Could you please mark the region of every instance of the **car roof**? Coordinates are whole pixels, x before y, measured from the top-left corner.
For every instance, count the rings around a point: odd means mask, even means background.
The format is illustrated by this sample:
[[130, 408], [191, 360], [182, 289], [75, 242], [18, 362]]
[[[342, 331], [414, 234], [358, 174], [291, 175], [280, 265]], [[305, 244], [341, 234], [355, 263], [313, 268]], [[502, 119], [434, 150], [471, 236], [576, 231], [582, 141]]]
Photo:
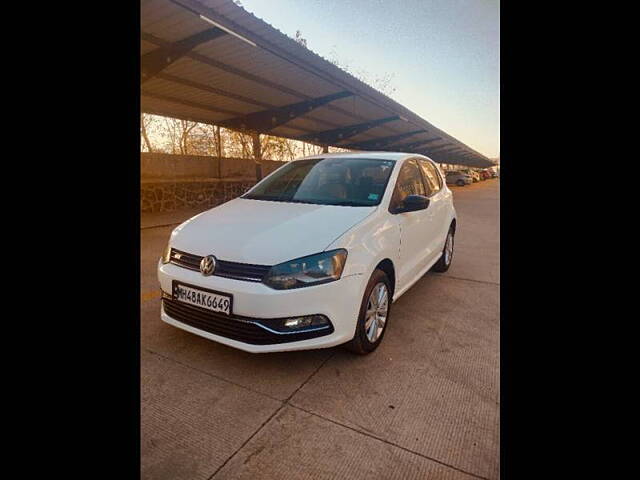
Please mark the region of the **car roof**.
[[294, 160], [295, 161], [307, 159], [330, 158], [351, 158], [372, 159], [376, 159], [396, 161], [401, 161], [408, 158], [422, 157], [431, 160], [427, 156], [412, 153], [377, 151], [362, 151], [358, 152], [324, 153], [305, 157]]

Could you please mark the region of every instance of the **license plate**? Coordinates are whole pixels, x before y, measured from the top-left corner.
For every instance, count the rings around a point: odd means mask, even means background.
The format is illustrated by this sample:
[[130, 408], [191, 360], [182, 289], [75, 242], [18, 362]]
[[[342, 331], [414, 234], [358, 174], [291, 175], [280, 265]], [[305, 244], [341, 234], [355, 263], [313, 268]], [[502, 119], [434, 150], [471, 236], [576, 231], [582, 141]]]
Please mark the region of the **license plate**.
[[228, 315], [232, 315], [232, 305], [233, 297], [230, 295], [185, 284], [173, 281], [173, 299], [187, 304], [195, 306], [215, 312], [222, 313]]

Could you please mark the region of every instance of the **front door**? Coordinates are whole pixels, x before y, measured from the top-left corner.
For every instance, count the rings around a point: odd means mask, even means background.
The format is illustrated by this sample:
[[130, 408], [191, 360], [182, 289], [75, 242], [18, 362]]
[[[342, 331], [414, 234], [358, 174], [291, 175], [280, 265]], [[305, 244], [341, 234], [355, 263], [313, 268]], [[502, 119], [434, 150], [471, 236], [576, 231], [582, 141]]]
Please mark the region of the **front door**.
[[389, 210], [394, 216], [400, 230], [400, 244], [398, 272], [398, 282], [399, 290], [412, 281], [426, 265], [428, 260], [432, 255], [432, 247], [435, 241], [435, 233], [431, 225], [433, 214], [430, 205], [427, 209], [410, 212], [394, 213], [403, 206], [404, 199], [409, 195], [416, 194], [425, 196], [429, 195], [418, 164], [414, 158], [404, 162], [398, 176], [392, 197]]
[[451, 193], [449, 189], [444, 188], [444, 181], [437, 171], [437, 167], [431, 161], [424, 159], [418, 159], [418, 163], [421, 169], [430, 201], [428, 222], [433, 233], [429, 237], [433, 243], [428, 246], [429, 251], [427, 263], [434, 261], [443, 250], [449, 226], [448, 217], [449, 210], [447, 206], [451, 201]]

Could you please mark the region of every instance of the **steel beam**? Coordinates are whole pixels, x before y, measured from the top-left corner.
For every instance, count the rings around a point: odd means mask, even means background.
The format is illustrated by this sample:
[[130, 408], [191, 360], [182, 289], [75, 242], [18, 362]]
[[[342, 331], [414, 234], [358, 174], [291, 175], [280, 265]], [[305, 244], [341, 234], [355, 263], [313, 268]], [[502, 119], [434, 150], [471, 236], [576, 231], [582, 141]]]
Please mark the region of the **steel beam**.
[[449, 161], [446, 159], [455, 159], [468, 158], [468, 156], [457, 153], [445, 154], [430, 154], [427, 152], [425, 152], [424, 155], [435, 159], [440, 159], [443, 161]]
[[452, 154], [450, 155], [445, 155], [435, 157], [438, 158], [442, 160], [442, 161], [449, 162], [453, 160], [457, 160], [462, 159], [467, 160], [476, 157], [472, 155], [460, 155]]
[[436, 151], [437, 152], [430, 151], [427, 149], [423, 151], [430, 153], [437, 155], [442, 154], [458, 154], [458, 155], [463, 153], [466, 152], [466, 151], [458, 147], [457, 147], [449, 149]]
[[[196, 115], [191, 114], [171, 113], [170, 115], [163, 111], [152, 108], [150, 108], [148, 104], [142, 103], [141, 107], [141, 111], [148, 114], [165, 117], [169, 116], [172, 118], [200, 123], [208, 125], [217, 125], [218, 121], [219, 120], [209, 119]], [[300, 127], [288, 127], [292, 130], [295, 130], [304, 133], [309, 131], [308, 129], [304, 129]], [[298, 138], [291, 135], [279, 135], [284, 138], [288, 138], [294, 140]]]
[[450, 144], [445, 144], [443, 145], [439, 145], [432, 148], [428, 148], [425, 150], [430, 152], [435, 153], [439, 151], [443, 151], [448, 150], [454, 148], [459, 148], [459, 146], [458, 145]]
[[399, 151], [409, 151], [414, 149], [420, 146], [435, 142], [443, 139], [440, 137], [436, 137], [436, 138], [420, 141], [410, 143], [406, 144], [396, 145], [393, 147]]
[[[140, 96], [144, 97], [169, 102], [214, 113], [235, 116], [242, 115], [241, 112], [234, 111], [213, 106], [176, 98], [169, 96], [156, 94], [143, 89]], [[215, 125], [221, 125], [225, 120], [215, 120], [211, 119], [205, 120], [193, 120], [186, 118], [182, 118], [191, 121], [196, 121], [200, 123]], [[163, 116], [167, 116], [167, 112], [161, 112], [157, 110], [151, 110], [143, 107], [142, 110], [146, 113]], [[313, 130], [306, 128], [290, 126], [289, 128], [296, 131], [313, 133]], [[179, 118], [174, 113], [170, 113], [172, 117]]]
[[161, 47], [148, 53], [141, 57], [141, 83], [144, 83], [159, 73], [169, 65], [185, 55], [197, 46], [226, 34], [227, 33], [216, 27], [203, 31], [178, 41]]
[[[171, 114], [171, 118], [189, 121], [211, 125], [215, 124], [215, 120], [208, 119], [195, 115], [195, 116], [191, 114], [185, 115], [179, 113]], [[141, 107], [141, 111], [148, 114], [166, 117], [167, 113], [162, 111], [151, 108], [143, 103], [142, 103]]]
[[[196, 108], [212, 112], [213, 113], [220, 113], [226, 115], [231, 115], [236, 116], [241, 114], [240, 112], [229, 110], [214, 106], [193, 102], [188, 100], [180, 99], [169, 96], [156, 94], [145, 90], [141, 90], [141, 96], [145, 96], [150, 98], [169, 102], [194, 108]], [[218, 124], [217, 120], [215, 123]]]
[[[209, 92], [221, 96], [229, 98], [253, 105], [259, 106], [265, 108], [275, 108], [275, 105], [262, 101], [230, 92], [214, 87], [165, 73], [158, 73], [155, 78], [164, 80], [203, 91]], [[325, 125], [329, 127], [336, 127], [338, 124], [314, 117], [310, 115], [307, 118], [319, 124]], [[331, 104], [326, 107], [330, 108]], [[305, 131], [313, 131], [307, 129]]]
[[304, 115], [318, 108], [335, 100], [351, 96], [351, 92], [344, 91], [329, 95], [284, 106], [252, 113], [223, 121], [219, 124], [223, 127], [236, 130], [247, 131], [251, 131], [268, 132], [296, 118]]
[[417, 134], [426, 132], [426, 130], [418, 130], [409, 132], [391, 136], [376, 138], [370, 140], [354, 143], [348, 144], [344, 144], [338, 145], [342, 148], [355, 149], [359, 149], [366, 150], [372, 148], [381, 148], [389, 145], [399, 140], [410, 137]]
[[370, 129], [388, 122], [399, 120], [400, 118], [398, 115], [389, 117], [353, 125], [320, 132], [307, 134], [297, 138], [298, 140], [308, 142], [319, 144], [333, 145], [340, 146], [336, 144], [343, 140], [364, 132]]
[[267, 108], [273, 108], [274, 105], [258, 100], [241, 95], [230, 92], [214, 87], [165, 73], [158, 73], [156, 78], [192, 88], [204, 91], [217, 95], [222, 96], [260, 107]]

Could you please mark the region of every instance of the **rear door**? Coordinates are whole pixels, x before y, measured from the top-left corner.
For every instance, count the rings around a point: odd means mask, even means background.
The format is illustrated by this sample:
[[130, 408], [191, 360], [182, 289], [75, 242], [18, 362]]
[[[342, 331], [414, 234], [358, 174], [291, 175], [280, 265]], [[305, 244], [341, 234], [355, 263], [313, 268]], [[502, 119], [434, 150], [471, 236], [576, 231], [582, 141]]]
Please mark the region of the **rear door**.
[[427, 263], [435, 259], [443, 250], [449, 225], [449, 205], [451, 201], [451, 191], [445, 187], [444, 183], [436, 165], [430, 161], [425, 159], [417, 159], [427, 187], [430, 192], [429, 196], [430, 204], [427, 210], [429, 213], [427, 221], [429, 222], [432, 233], [429, 237], [432, 243], [428, 246], [429, 254]]
[[411, 159], [404, 162], [398, 175], [390, 204], [389, 209], [399, 227], [401, 240], [399, 250], [398, 284], [400, 289], [413, 280], [418, 273], [425, 267], [428, 260], [431, 256], [430, 247], [435, 241], [434, 232], [430, 225], [432, 215], [430, 205], [427, 209], [411, 212], [398, 213], [398, 209], [402, 207], [404, 199], [409, 195], [414, 194], [429, 196], [431, 192], [427, 189], [420, 168], [416, 159]]

